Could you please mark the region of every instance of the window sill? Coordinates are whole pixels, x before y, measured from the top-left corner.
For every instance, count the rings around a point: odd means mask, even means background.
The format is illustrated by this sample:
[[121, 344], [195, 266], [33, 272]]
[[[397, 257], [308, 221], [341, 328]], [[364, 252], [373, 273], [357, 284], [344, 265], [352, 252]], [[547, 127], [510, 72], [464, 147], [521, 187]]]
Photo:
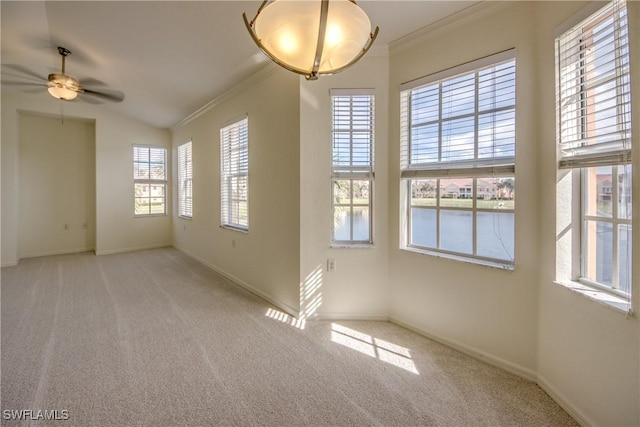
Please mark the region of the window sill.
[[509, 271], [514, 271], [515, 267], [513, 263], [504, 263], [482, 259], [480, 258], [469, 257], [447, 253], [446, 252], [432, 251], [409, 246], [399, 248], [402, 250], [409, 252], [430, 256], [447, 259], [488, 267]]
[[248, 234], [248, 229], [244, 228], [236, 227], [228, 225], [220, 225], [220, 228], [238, 232], [246, 234]]
[[589, 299], [629, 316], [633, 314], [630, 302], [623, 298], [609, 293], [603, 290], [587, 286], [581, 283], [573, 281], [554, 281], [554, 283], [576, 293], [584, 296]]
[[370, 249], [374, 248], [374, 244], [370, 243], [356, 243], [352, 244], [348, 243], [332, 243], [329, 248], [336, 249]]
[[179, 215], [178, 217], [179, 219], [191, 221], [193, 218], [189, 216], [187, 216]]

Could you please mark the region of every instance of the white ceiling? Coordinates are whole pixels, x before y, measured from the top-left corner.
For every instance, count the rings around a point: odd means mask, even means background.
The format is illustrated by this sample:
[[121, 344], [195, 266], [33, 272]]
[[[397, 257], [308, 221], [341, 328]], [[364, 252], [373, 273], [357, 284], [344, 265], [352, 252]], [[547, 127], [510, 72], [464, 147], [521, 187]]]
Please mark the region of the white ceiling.
[[[2, 91], [19, 90], [34, 96], [49, 96], [44, 88], [14, 85], [18, 82], [36, 81], [27, 72], [38, 75], [45, 81], [47, 74], [60, 71], [61, 60], [55, 46], [64, 46], [73, 52], [67, 60], [66, 72], [84, 82], [91, 82], [94, 88], [122, 91], [126, 97], [122, 103], [105, 102], [104, 106], [158, 127], [169, 128], [226, 90], [259, 70], [269, 62], [252, 41], [241, 18], [244, 11], [252, 19], [261, 1], [113, 1], [27, 2], [2, 0], [1, 5], [1, 56], [3, 80]], [[419, 1], [361, 0], [357, 3], [367, 12], [373, 25], [381, 28], [373, 49], [385, 49], [388, 43], [470, 6], [477, 1]]]

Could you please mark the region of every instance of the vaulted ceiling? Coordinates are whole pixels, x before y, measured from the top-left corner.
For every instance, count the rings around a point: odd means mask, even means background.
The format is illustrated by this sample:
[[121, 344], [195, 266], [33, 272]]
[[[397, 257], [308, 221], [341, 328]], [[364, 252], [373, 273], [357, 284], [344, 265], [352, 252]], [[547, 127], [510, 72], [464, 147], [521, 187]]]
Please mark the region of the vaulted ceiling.
[[[60, 71], [61, 59], [55, 47], [62, 45], [73, 52], [67, 59], [66, 72], [98, 89], [122, 91], [126, 96], [122, 103], [105, 102], [104, 106], [158, 127], [169, 128], [229, 88], [258, 71], [270, 62], [252, 41], [241, 18], [244, 11], [252, 19], [261, 1], [52, 1], [40, 2], [4, 1], [0, 2], [1, 32], [2, 91], [21, 91], [32, 96], [48, 97], [45, 86], [29, 86], [16, 83], [46, 82], [47, 74]], [[470, 6], [477, 1], [395, 1], [361, 0], [357, 3], [367, 12], [373, 25], [381, 28], [373, 49], [385, 52], [389, 43]]]

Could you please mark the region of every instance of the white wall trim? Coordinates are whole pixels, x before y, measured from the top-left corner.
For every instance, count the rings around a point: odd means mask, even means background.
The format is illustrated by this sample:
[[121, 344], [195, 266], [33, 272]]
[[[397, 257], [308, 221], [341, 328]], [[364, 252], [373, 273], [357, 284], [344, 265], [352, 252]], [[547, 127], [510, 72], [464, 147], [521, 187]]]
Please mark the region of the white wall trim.
[[587, 427], [596, 426], [596, 424], [589, 419], [582, 413], [579, 410], [542, 376], [538, 375], [536, 382], [540, 388], [544, 391], [561, 407], [583, 427]]
[[274, 298], [244, 281], [225, 271], [201, 258], [182, 248], [174, 245], [173, 247], [177, 250], [223, 276], [242, 288], [259, 297], [286, 313], [296, 318], [299, 318], [299, 310], [296, 309]]
[[93, 252], [95, 248], [89, 247], [85, 247], [86, 248], [63, 249], [47, 251], [38, 252], [31, 254], [20, 255], [20, 259], [32, 258], [49, 256], [69, 254], [79, 253], [86, 252]]
[[174, 131], [197, 118], [229, 99], [237, 95], [267, 77], [280, 68], [274, 63], [270, 61], [266, 65], [250, 76], [231, 87], [223, 92], [189, 115], [172, 126], [170, 130]]
[[499, 368], [523, 378], [533, 382], [537, 382], [538, 376], [534, 371], [490, 354], [476, 349], [456, 341], [445, 338], [439, 335], [434, 334], [426, 330], [401, 320], [390, 315], [389, 321], [445, 345], [491, 365]]
[[11, 267], [19, 265], [17, 261], [8, 261], [3, 263], [0, 266], [2, 268], [7, 267]]
[[119, 253], [132, 252], [146, 250], [162, 248], [171, 247], [171, 243], [162, 243], [162, 244], [142, 246], [136, 247], [121, 248], [98, 251], [96, 249], [96, 255], [100, 256], [101, 255], [106, 255]]
[[394, 41], [389, 44], [389, 50], [391, 55], [401, 52], [423, 43], [427, 40], [457, 28], [462, 27], [473, 21], [485, 16], [490, 15], [509, 6], [511, 2], [505, 1], [499, 1], [497, 2], [479, 2], [460, 11], [415, 31]]

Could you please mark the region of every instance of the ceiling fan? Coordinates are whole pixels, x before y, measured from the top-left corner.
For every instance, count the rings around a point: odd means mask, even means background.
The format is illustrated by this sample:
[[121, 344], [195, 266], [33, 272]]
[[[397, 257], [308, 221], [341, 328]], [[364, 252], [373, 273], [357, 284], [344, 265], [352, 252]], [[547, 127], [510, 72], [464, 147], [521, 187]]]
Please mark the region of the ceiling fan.
[[53, 73], [48, 75], [48, 92], [54, 97], [61, 100], [72, 100], [76, 98], [78, 94], [85, 94], [99, 97], [110, 101], [119, 102], [124, 101], [124, 96], [123, 92], [109, 91], [110, 92], [92, 90], [81, 86], [80, 82], [75, 77], [65, 74], [65, 63], [66, 57], [70, 55], [71, 51], [58, 45], [58, 51], [62, 58], [62, 62], [61, 73]]
[[[43, 82], [44, 78], [20, 66], [15, 65], [7, 67], [24, 74], [37, 78], [41, 83], [17, 82], [7, 82], [3, 81], [3, 84], [45, 86], [50, 94], [57, 99], [64, 101], [71, 101], [80, 95], [80, 98], [93, 103], [88, 97], [100, 100], [115, 102], [122, 102], [125, 97], [123, 93], [119, 91], [104, 89], [99, 90], [94, 88], [90, 88], [86, 85], [81, 84], [78, 79], [65, 73], [65, 67], [66, 57], [70, 55], [71, 51], [58, 45], [57, 49], [62, 58], [62, 65], [60, 73], [52, 73], [48, 75], [47, 83]], [[87, 79], [88, 84], [103, 85], [101, 82], [91, 79]]]

